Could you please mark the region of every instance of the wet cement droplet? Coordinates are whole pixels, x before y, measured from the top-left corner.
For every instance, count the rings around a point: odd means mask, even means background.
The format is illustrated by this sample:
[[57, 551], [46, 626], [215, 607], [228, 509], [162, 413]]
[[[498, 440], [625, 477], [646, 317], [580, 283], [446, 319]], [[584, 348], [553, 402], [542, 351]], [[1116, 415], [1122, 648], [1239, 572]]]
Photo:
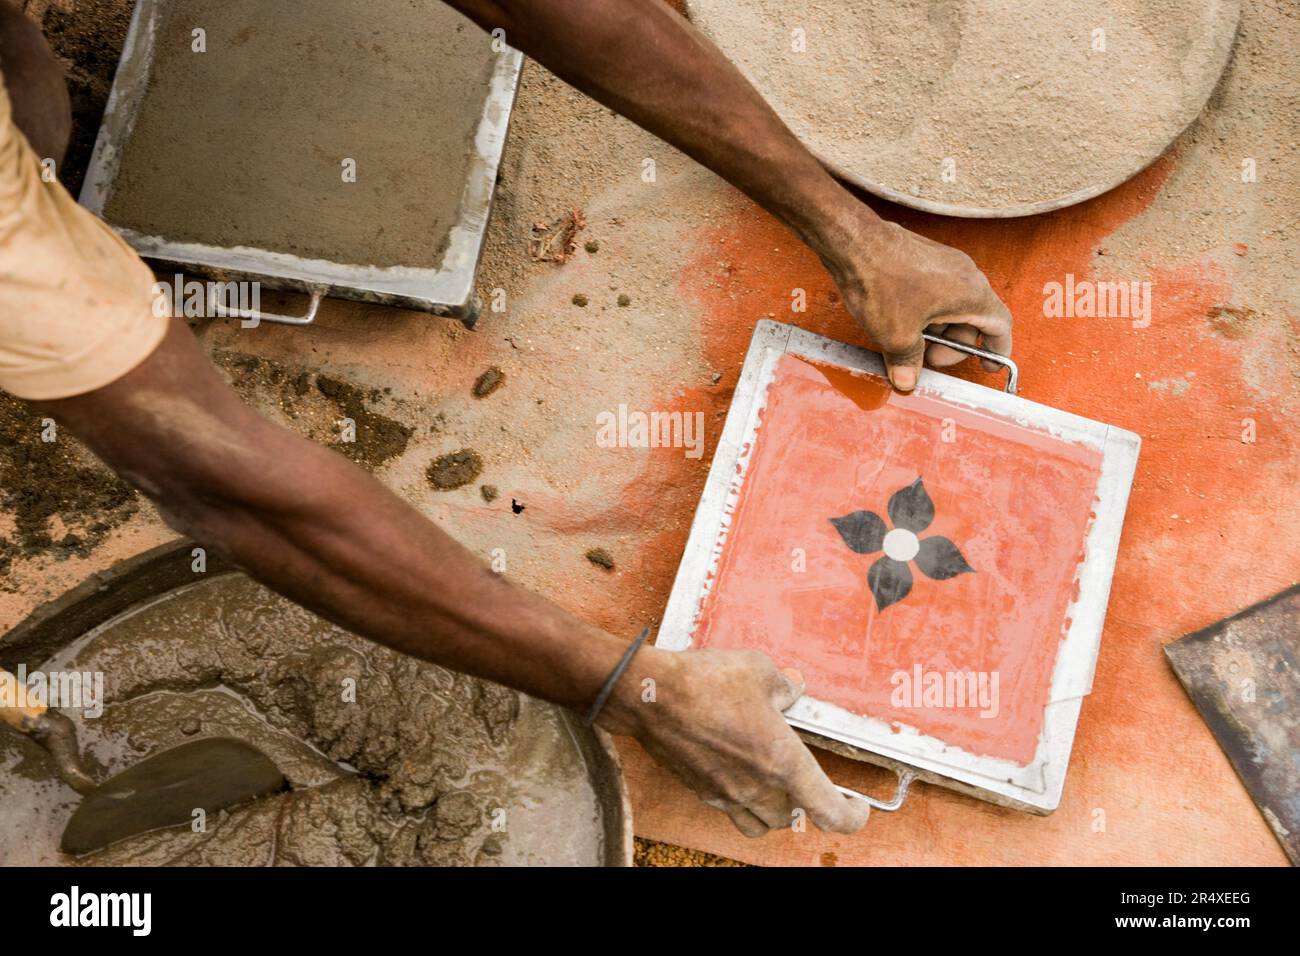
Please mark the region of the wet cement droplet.
[[412, 427], [374, 411], [369, 405], [382, 397], [378, 389], [372, 389], [368, 394], [356, 385], [321, 374], [316, 377], [316, 388], [324, 396], [334, 402], [342, 413], [356, 423], [356, 442], [334, 442], [333, 446], [359, 464], [375, 469], [403, 453], [414, 431]]
[[494, 366], [482, 373], [477, 379], [473, 388], [473, 395], [477, 398], [484, 398], [496, 391], [505, 381], [505, 373], [499, 368]]
[[438, 490], [447, 491], [459, 488], [475, 480], [482, 471], [483, 464], [480, 455], [472, 449], [461, 450], [441, 456], [428, 467], [426, 474], [430, 483]]
[[586, 551], [586, 558], [592, 563], [608, 571], [612, 571], [615, 566], [614, 558], [603, 548], [594, 548]]

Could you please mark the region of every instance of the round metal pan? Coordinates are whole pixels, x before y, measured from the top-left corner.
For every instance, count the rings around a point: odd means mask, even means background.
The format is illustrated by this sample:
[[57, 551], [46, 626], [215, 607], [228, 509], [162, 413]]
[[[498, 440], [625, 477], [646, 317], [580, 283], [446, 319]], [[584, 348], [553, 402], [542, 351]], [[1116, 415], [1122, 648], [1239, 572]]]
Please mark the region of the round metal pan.
[[[1200, 114], [1228, 64], [1240, 16], [1240, 0], [1170, 0], [1174, 3], [1192, 3], [1197, 12], [1196, 43], [1188, 43], [1177, 61], [1166, 66], [1170, 82], [1180, 91], [1177, 108], [1166, 123], [1152, 123], [1140, 115], [1130, 117], [1136, 128], [1146, 134], [1117, 175], [1080, 173], [1078, 188], [1037, 201], [956, 203], [914, 194], [873, 174], [871, 169], [836, 161], [827, 141], [808, 114], [834, 115], [838, 107], [829, 91], [819, 86], [818, 71], [809, 68], [798, 107], [782, 107], [782, 96], [767, 68], [772, 58], [768, 51], [755, 48], [754, 35], [786, 43], [789, 24], [815, 22], [822, 31], [835, 28], [811, 17], [826, 17], [826, 3], [790, 2], [782, 5], [779, 24], [772, 19], [770, 0], [686, 0], [687, 15], [737, 65], [818, 158], [839, 178], [883, 199], [926, 212], [962, 218], [1008, 218], [1034, 215], [1080, 203], [1115, 188], [1153, 163]], [[905, 70], [942, 71], [946, 68], [923, 55], [908, 56], [912, 39], [903, 31], [894, 31], [889, 46]], [[920, 102], [904, 98], [877, 104], [889, 115], [890, 125], [911, 129]], [[913, 4], [928, 18], [964, 5], [938, 0], [930, 4]], [[985, 141], [966, 144], [976, 154], [999, 150], [997, 135], [991, 129]], [[1080, 163], [1075, 151], [1064, 147], [1054, 152], [1054, 162], [1068, 169]], [[846, 1], [842, 8], [846, 16], [870, 16], [869, 4], [851, 4]], [[809, 25], [806, 31], [806, 43], [817, 43], [816, 30]], [[927, 157], [917, 165], [938, 168], [934, 157]], [[1171, 34], [1167, 41], [1156, 40], [1168, 49], [1177, 39]], [[994, 67], [989, 65], [989, 83], [995, 83]], [[943, 126], [944, 116], [934, 116], [935, 126]], [[832, 13], [841, 5], [830, 4]]]
[[[21, 663], [33, 668], [96, 627], [141, 605], [151, 603], [169, 592], [196, 583], [191, 566], [192, 541], [179, 540], [158, 547], [99, 572], [60, 597], [40, 607], [0, 639], [0, 665], [13, 670]], [[630, 803], [618, 756], [610, 737], [598, 728], [589, 727], [579, 716], [560, 709], [586, 764], [601, 811], [601, 825], [606, 866], [632, 866], [634, 850]], [[205, 578], [239, 572], [209, 551]]]

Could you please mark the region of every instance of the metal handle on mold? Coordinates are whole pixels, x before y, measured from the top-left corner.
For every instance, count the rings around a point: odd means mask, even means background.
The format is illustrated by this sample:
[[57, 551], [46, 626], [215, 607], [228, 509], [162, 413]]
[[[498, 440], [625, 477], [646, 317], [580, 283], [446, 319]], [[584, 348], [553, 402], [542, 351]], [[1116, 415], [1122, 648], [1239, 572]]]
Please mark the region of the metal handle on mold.
[[982, 348], [929, 333], [923, 333], [924, 340], [950, 348], [960, 352], [993, 362], [1007, 369], [1008, 373], [1004, 391], [1010, 394], [1016, 394], [1018, 383], [1018, 368], [1015, 362], [1010, 358]]
[[236, 318], [256, 324], [264, 321], [281, 324], [303, 326], [312, 324], [315, 320], [324, 295], [324, 290], [311, 290], [308, 310], [302, 316], [292, 316], [263, 312], [259, 310], [228, 310], [218, 301], [211, 303], [212, 314], [219, 317]]
[[882, 801], [846, 787], [835, 785], [837, 790], [846, 796], [858, 799], [867, 803], [874, 809], [890, 812], [900, 809], [906, 799], [910, 785], [916, 778], [915, 772], [908, 770], [896, 770], [898, 785], [894, 797], [888, 801]]

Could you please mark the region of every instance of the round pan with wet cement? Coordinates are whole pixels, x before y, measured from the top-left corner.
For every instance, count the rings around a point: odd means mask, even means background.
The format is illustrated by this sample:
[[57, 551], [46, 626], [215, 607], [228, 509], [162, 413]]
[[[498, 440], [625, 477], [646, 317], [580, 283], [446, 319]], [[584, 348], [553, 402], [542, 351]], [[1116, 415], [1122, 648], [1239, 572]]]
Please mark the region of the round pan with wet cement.
[[806, 145], [839, 177], [885, 199], [929, 212], [967, 218], [1006, 218], [1042, 213], [1085, 201], [1120, 185], [1157, 159], [1202, 110], [1228, 63], [1240, 15], [1240, 0], [1102, 0], [1086, 4], [1060, 0], [1026, 3], [1007, 0], [687, 0], [690, 19], [730, 57]]
[[[175, 542], [118, 565], [36, 611], [0, 640], [0, 666], [107, 675], [99, 718], [73, 711], [81, 749], [100, 772], [143, 776], [159, 798], [147, 833], [134, 813], [129, 833], [66, 785], [42, 749], [18, 735], [0, 733], [0, 763], [17, 769], [0, 777], [6, 823], [0, 830], [0, 859], [44, 865], [147, 865], [183, 859], [196, 865], [497, 864], [530, 862], [630, 865], [632, 845], [630, 806], [611, 741], [566, 711], [414, 660], [355, 637], [268, 593], [210, 555], [206, 574], [195, 574], [189, 542]], [[103, 796], [139, 790], [126, 775], [106, 781]], [[194, 834], [188, 824], [196, 807], [207, 809], [207, 833]], [[494, 807], [508, 811], [508, 831], [488, 827]], [[75, 815], [94, 825], [93, 834], [71, 825], [59, 851], [65, 822]], [[356, 678], [355, 703], [342, 693], [349, 674]], [[166, 799], [172, 786], [190, 787], [189, 796]], [[87, 858], [67, 855], [103, 845], [111, 845]], [[220, 806], [231, 808], [219, 819], [210, 811]], [[205, 779], [220, 762], [219, 780]]]

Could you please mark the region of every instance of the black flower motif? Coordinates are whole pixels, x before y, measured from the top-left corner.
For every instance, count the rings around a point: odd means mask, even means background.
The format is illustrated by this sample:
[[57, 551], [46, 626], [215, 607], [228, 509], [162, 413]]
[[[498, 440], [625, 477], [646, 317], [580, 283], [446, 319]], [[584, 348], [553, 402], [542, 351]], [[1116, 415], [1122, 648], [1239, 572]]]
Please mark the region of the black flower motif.
[[917, 536], [930, 525], [934, 517], [934, 506], [919, 477], [912, 484], [894, 493], [888, 502], [887, 513], [894, 527], [891, 531], [882, 518], [870, 511], [860, 510], [830, 520], [847, 546], [858, 554], [871, 554], [883, 550], [885, 554], [871, 565], [866, 578], [880, 611], [904, 598], [911, 592], [913, 580], [909, 562], [913, 560], [921, 571], [933, 580], [946, 580], [960, 574], [973, 571], [956, 545], [948, 539], [937, 535], [922, 539]]

